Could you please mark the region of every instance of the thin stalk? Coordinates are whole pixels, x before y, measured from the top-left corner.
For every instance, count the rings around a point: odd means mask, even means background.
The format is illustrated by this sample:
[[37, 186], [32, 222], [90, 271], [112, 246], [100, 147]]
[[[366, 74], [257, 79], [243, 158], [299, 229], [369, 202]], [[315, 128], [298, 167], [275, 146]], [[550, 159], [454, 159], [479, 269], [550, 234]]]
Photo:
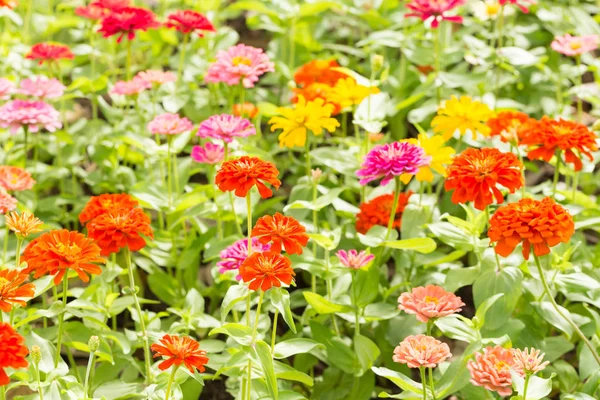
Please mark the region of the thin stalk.
[[527, 393], [529, 382], [531, 375], [532, 374], [527, 373], [525, 379], [523, 393], [523, 399], [521, 400], [526, 400], [527, 398]]
[[354, 304], [355, 318], [355, 331], [354, 335], [356, 339], [360, 334], [360, 309], [357, 303], [356, 297], [355, 284], [355, 278], [356, 272], [357, 271], [353, 270], [351, 271], [352, 283], [351, 295], [353, 306]]
[[260, 290], [259, 289], [260, 293], [258, 304], [257, 306], [255, 320], [253, 328], [252, 338], [251, 342], [254, 343], [257, 333], [258, 327], [261, 308], [264, 297], [264, 293], [266, 293], [262, 290]]
[[[315, 234], [319, 232], [318, 221], [318, 212], [315, 208], [313, 211], [313, 229], [315, 230]], [[312, 193], [312, 199], [314, 205], [317, 199], [318, 189], [317, 191], [318, 181], [312, 179], [313, 184]], [[316, 277], [314, 274], [311, 274], [311, 288], [313, 293], [316, 293], [317, 286]], [[316, 259], [318, 249], [317, 246], [317, 242], [313, 240], [312, 247], [313, 258], [314, 256]], [[311, 179], [310, 174], [308, 179]]]
[[[498, 270], [502, 270], [502, 268], [498, 254], [495, 251], [495, 245], [494, 243], [493, 248], [495, 257], [498, 268]], [[490, 216], [489, 205], [485, 207], [486, 219], [487, 221], [486, 226], [487, 228], [490, 224]]]
[[190, 34], [184, 34], [183, 37], [183, 42], [181, 47], [180, 56], [177, 75], [177, 82], [178, 86], [180, 84], [182, 80], [182, 76], [183, 66], [185, 61], [185, 57], [187, 45], [189, 40]]
[[428, 368], [429, 383], [429, 387], [430, 386], [433, 399], [434, 400], [436, 400], [435, 391], [435, 389], [433, 377], [433, 368]]
[[561, 157], [561, 156], [559, 149], [556, 153], [556, 163], [553, 180], [553, 197], [556, 201], [556, 195], [557, 185], [560, 173]]
[[441, 102], [441, 87], [438, 83], [441, 71], [441, 60], [440, 62], [441, 54], [440, 38], [441, 32], [441, 27], [437, 27], [439, 28], [431, 31], [434, 36], [434, 44], [435, 70], [436, 76], [435, 74], [436, 83], [435, 81], [436, 91], [436, 103], [438, 106]]
[[131, 40], [127, 40], [127, 49], [126, 68], [126, 76], [127, 80], [130, 80], [132, 75], [131, 76], [132, 47], [132, 42]]
[[9, 231], [8, 225], [5, 225], [5, 229], [4, 244], [3, 249], [2, 260], [3, 266], [5, 265], [6, 261], [6, 256], [8, 251]]
[[213, 201], [217, 209], [216, 215], [217, 229], [217, 236], [219, 239], [223, 239], [223, 230], [221, 218], [220, 206], [217, 200], [217, 189], [214, 184], [216, 175], [216, 168], [212, 164], [209, 169], [209, 175], [211, 180], [213, 196]]
[[24, 24], [25, 24], [24, 28], [24, 32], [25, 32], [24, 36], [27, 42], [27, 43], [31, 43], [30, 31], [32, 15], [32, 5], [33, 1], [31, 0], [27, 0], [26, 7], [26, 14]]
[[[578, 122], [582, 124], [583, 116], [583, 107], [582, 100], [580, 96], [577, 96], [577, 108]], [[576, 62], [579, 72], [579, 70], [581, 66], [581, 55], [577, 55], [576, 58]], [[583, 74], [579, 74], [579, 79], [578, 81], [580, 91], [583, 84]]]
[[91, 384], [91, 380], [90, 379], [91, 373], [94, 369], [95, 361], [95, 352], [90, 352], [87, 366], [86, 371], [84, 385], [84, 389], [85, 399], [89, 398], [90, 388]]
[[39, 399], [42, 400], [44, 399], [43, 394], [43, 390], [41, 386], [41, 382], [40, 375], [39, 367], [38, 363], [34, 363], [34, 368], [35, 376], [37, 384], [38, 393], [39, 395]]
[[579, 174], [574, 174], [572, 184], [572, 201], [574, 201], [578, 185]]
[[347, 137], [348, 123], [348, 114], [347, 112], [343, 112], [342, 115], [342, 133], [343, 137]]
[[25, 168], [27, 164], [28, 148], [28, 140], [29, 132], [28, 125], [24, 125], [24, 149], [23, 164]]
[[20, 264], [20, 256], [22, 244], [24, 239], [22, 237], [18, 236], [17, 237], [16, 256], [16, 267], [19, 268]]
[[247, 195], [246, 195], [247, 217], [247, 239], [248, 256], [249, 258], [252, 254], [253, 247], [252, 244], [252, 212], [251, 195], [251, 191], [248, 191]]
[[[90, 38], [90, 45], [92, 52], [90, 57], [91, 65], [91, 79], [94, 80], [96, 73], [96, 66], [95, 43], [95, 39], [94, 41], [95, 33], [93, 29], [94, 27], [94, 21], [90, 25], [90, 30], [89, 34]], [[98, 108], [95, 91], [92, 91], [92, 97], [91, 101], [92, 111], [92, 119], [95, 120], [98, 118]]]
[[167, 141], [168, 150], [167, 159], [167, 183], [168, 201], [169, 211], [171, 210], [172, 202], [172, 175], [171, 156], [172, 136], [168, 134]]
[[420, 375], [422, 383], [423, 396], [423, 400], [427, 400], [427, 390], [426, 386], [425, 369], [424, 367], [420, 367], [419, 369], [420, 371]]
[[176, 373], [178, 369], [178, 365], [174, 365], [172, 369], [166, 389], [165, 400], [169, 400], [171, 392], [172, 385], [174, 381]]
[[58, 332], [56, 352], [55, 356], [54, 365], [55, 370], [58, 366], [59, 360], [61, 357], [61, 347], [62, 343], [63, 327], [64, 317], [66, 310], [67, 299], [68, 285], [68, 279], [66, 275], [63, 279], [62, 303], [63, 309], [59, 316], [58, 325]]
[[308, 132], [307, 131], [307, 135], [305, 145], [305, 152], [306, 170], [306, 174], [309, 178], [310, 180], [311, 176], [311, 169], [310, 150], [310, 144]]
[[395, 190], [393, 204], [391, 210], [386, 233], [385, 240], [386, 242], [389, 238], [392, 230], [393, 224], [395, 219], [396, 211], [398, 204], [401, 186], [400, 178], [397, 175], [394, 179], [395, 183]]
[[273, 323], [272, 326], [271, 346], [271, 355], [273, 358], [274, 353], [274, 349], [276, 340], [277, 329], [278, 315], [278, 309], [276, 308], [275, 310]]

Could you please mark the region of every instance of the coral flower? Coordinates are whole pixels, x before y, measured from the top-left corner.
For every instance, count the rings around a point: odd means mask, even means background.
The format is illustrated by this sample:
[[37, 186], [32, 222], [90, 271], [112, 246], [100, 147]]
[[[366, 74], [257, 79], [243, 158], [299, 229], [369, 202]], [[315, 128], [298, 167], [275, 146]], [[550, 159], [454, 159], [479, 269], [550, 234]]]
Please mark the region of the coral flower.
[[233, 109], [233, 115], [239, 117], [246, 117], [252, 119], [258, 114], [259, 110], [255, 105], [249, 102], [246, 102], [242, 104], [234, 104]]
[[145, 8], [133, 7], [123, 7], [125, 8], [113, 9], [101, 22], [101, 26], [98, 32], [102, 33], [105, 39], [114, 35], [118, 35], [117, 42], [119, 44], [126, 35], [128, 40], [133, 40], [137, 31], [145, 31], [161, 26], [153, 12]]
[[194, 145], [191, 152], [191, 156], [193, 160], [199, 163], [212, 165], [219, 164], [223, 161], [224, 157], [224, 147], [220, 145], [208, 142], [203, 146]]
[[25, 307], [27, 302], [22, 299], [26, 298], [30, 299], [35, 296], [35, 285], [31, 283], [25, 283], [28, 279], [28, 274], [24, 273], [19, 270], [13, 269], [11, 270], [5, 269], [0, 271], [0, 310], [6, 313], [10, 312], [15, 304]]
[[516, 349], [512, 349], [514, 364], [513, 369], [522, 376], [534, 374], [543, 370], [549, 363], [548, 361], [543, 361], [545, 354], [533, 348], [530, 349], [526, 348], [524, 350]]
[[230, 47], [227, 51], [219, 51], [217, 54], [217, 60], [209, 66], [205, 79], [209, 83], [217, 83], [222, 82], [230, 86], [237, 85], [241, 82], [245, 88], [249, 88], [254, 87], [260, 76], [267, 72], [274, 72], [274, 63], [270, 61], [268, 55], [261, 49], [239, 43], [238, 45]]
[[560, 119], [557, 121], [547, 117], [543, 117], [540, 121], [533, 120], [529, 123], [525, 124], [520, 130], [522, 139], [521, 144], [530, 146], [530, 150], [526, 156], [530, 159], [541, 159], [547, 162], [559, 151], [564, 152], [564, 159], [566, 163], [573, 163], [575, 171], [581, 170], [583, 165], [580, 159], [581, 155], [585, 155], [591, 162], [594, 159], [592, 153], [598, 150], [596, 139], [596, 135], [592, 132], [584, 125], [580, 123]]
[[411, 292], [402, 293], [398, 300], [399, 304], [398, 308], [409, 314], [416, 315], [418, 321], [426, 323], [431, 319], [435, 319], [455, 314], [461, 312], [461, 307], [466, 306], [459, 297], [439, 286], [433, 285], [428, 285], [425, 287], [419, 287], [413, 288]]
[[75, 58], [68, 46], [59, 44], [47, 43], [40, 43], [33, 46], [30, 50], [25, 56], [27, 59], [38, 60], [40, 65], [45, 61], [52, 62], [62, 59], [71, 59]]
[[0, 167], [0, 186], [5, 188], [8, 191], [22, 191], [31, 189], [36, 182], [31, 176], [31, 174], [22, 168], [14, 166], [8, 166], [4, 165]]
[[40, 232], [43, 222], [36, 217], [30, 212], [24, 212], [21, 214], [16, 213], [18, 212], [13, 212], [5, 216], [5, 222], [6, 226], [20, 238], [24, 238], [30, 235], [30, 234]]
[[489, 346], [485, 348], [483, 353], [475, 353], [475, 359], [468, 362], [467, 366], [471, 375], [470, 381], [473, 385], [483, 387], [488, 390], [497, 392], [501, 396], [509, 396], [512, 392], [512, 381], [510, 371], [514, 363], [511, 350], [497, 345], [493, 348]]
[[153, 232], [150, 225], [151, 221], [149, 216], [143, 212], [142, 208], [135, 208], [131, 209], [123, 209], [115, 210], [99, 215], [87, 224], [88, 233], [89, 237], [97, 242], [101, 249], [101, 255], [106, 256], [118, 252], [123, 248], [127, 247], [131, 251], [138, 251], [146, 246], [146, 241], [142, 235], [153, 239]]
[[500, 204], [505, 200], [497, 185], [503, 186], [513, 193], [524, 185], [524, 180], [522, 175], [523, 165], [516, 155], [512, 153], [503, 153], [495, 148], [485, 148], [481, 149], [469, 148], [455, 158], [447, 170], [447, 176], [444, 187], [447, 191], [454, 190], [451, 201], [456, 204], [473, 201], [475, 209], [482, 210], [495, 201]]
[[145, 70], [147, 71], [142, 71], [136, 74], [136, 78], [138, 78], [148, 83], [153, 84], [160, 85], [171, 82], [176, 82], [177, 77], [174, 73], [170, 71], [154, 70]]
[[343, 265], [348, 268], [355, 269], [359, 269], [369, 264], [376, 257], [372, 254], [368, 254], [363, 250], [359, 251], [352, 249], [348, 251], [343, 250], [339, 250], [336, 254], [338, 258]]
[[79, 216], [79, 220], [82, 225], [100, 215], [119, 209], [132, 209], [138, 207], [139, 203], [128, 194], [102, 194], [102, 195], [90, 197], [90, 199], [84, 207]]
[[20, 86], [19, 93], [29, 96], [37, 97], [43, 100], [43, 99], [56, 98], [62, 96], [66, 87], [56, 78], [49, 79], [41, 75], [40, 77], [28, 78], [21, 81]]
[[256, 290], [260, 289], [265, 291], [273, 287], [280, 287], [282, 282], [289, 286], [292, 281], [295, 274], [291, 265], [291, 261], [287, 258], [276, 252], [270, 251], [265, 252], [254, 253], [245, 260], [241, 265], [239, 271], [242, 278], [245, 283], [249, 283], [249, 290]]
[[0, 214], [4, 214], [9, 212], [15, 210], [17, 205], [17, 199], [8, 194], [4, 188], [0, 186]]
[[532, 244], [534, 256], [542, 256], [550, 253], [550, 248], [562, 242], [567, 244], [574, 232], [574, 220], [567, 210], [547, 197], [540, 201], [528, 198], [498, 208], [490, 220], [488, 235], [492, 243], [497, 242], [495, 252], [504, 257], [508, 257], [519, 243], [523, 242], [522, 252], [525, 259], [529, 259]]
[[109, 11], [114, 11], [122, 9], [130, 6], [132, 0], [93, 0], [91, 4], [93, 6], [99, 7], [105, 9]]
[[272, 242], [271, 251], [279, 253], [284, 249], [289, 254], [301, 254], [309, 239], [305, 227], [300, 224], [295, 218], [286, 216], [276, 212], [274, 216], [266, 215], [258, 219], [255, 226], [252, 230], [252, 237], [256, 237], [262, 245]]
[[0, 387], [10, 383], [10, 379], [4, 369], [7, 368], [15, 369], [20, 368], [28, 368], [28, 363], [26, 359], [29, 352], [27, 347], [25, 345], [25, 340], [21, 335], [16, 332], [10, 324], [0, 322], [0, 343], [3, 343], [0, 347]]
[[[360, 204], [360, 212], [356, 215], [356, 229], [358, 233], [365, 234], [375, 225], [387, 227], [390, 217], [390, 213], [393, 206], [394, 194], [385, 194], [374, 198], [368, 202]], [[400, 193], [393, 223], [393, 228], [397, 229], [401, 227], [401, 220], [403, 211], [407, 204], [412, 192]]]
[[320, 99], [308, 102], [300, 95], [294, 108], [279, 107], [276, 112], [282, 115], [273, 117], [268, 121], [271, 126], [271, 132], [282, 128], [282, 132], [279, 136], [279, 143], [280, 147], [287, 147], [304, 146], [307, 139], [307, 130], [309, 130], [315, 135], [321, 135], [324, 129], [330, 132], [334, 132], [336, 128], [340, 125], [338, 121], [330, 116], [335, 108], [332, 104], [324, 104], [324, 100]]
[[62, 127], [60, 120], [60, 113], [51, 105], [41, 101], [25, 100], [14, 100], [4, 104], [0, 108], [0, 127], [10, 129], [11, 133], [16, 133], [21, 126], [25, 127], [31, 132], [37, 132], [42, 128], [52, 132]]
[[101, 7], [91, 4], [87, 6], [80, 6], [75, 9], [75, 14], [82, 17], [90, 20], [95, 21], [102, 19], [107, 14], [107, 10]]
[[158, 365], [159, 370], [165, 370], [169, 368], [173, 365], [177, 367], [184, 365], [193, 374], [196, 368], [200, 373], [205, 371], [205, 366], [209, 360], [206, 351], [200, 349], [199, 343], [190, 337], [184, 336], [170, 335], [166, 334], [160, 339], [159, 343], [155, 343], [151, 346], [151, 350], [156, 353], [153, 358], [162, 357], [167, 358]]
[[330, 98], [333, 87], [323, 83], [313, 83], [301, 88], [293, 88], [294, 95], [292, 101], [295, 105], [299, 100], [302, 96], [307, 102], [311, 102], [317, 99], [322, 99], [324, 103], [333, 105], [333, 110], [331, 113], [331, 117], [339, 114], [342, 108], [340, 104], [333, 103]]
[[189, 131], [193, 128], [192, 122], [188, 119], [184, 117], [180, 117], [176, 114], [167, 113], [156, 116], [147, 126], [147, 129], [153, 134], [174, 135]]
[[405, 364], [410, 368], [419, 368], [423, 367], [430, 368], [434, 368], [439, 364], [452, 356], [448, 345], [430, 336], [420, 334], [413, 336], [409, 336], [402, 341], [394, 350], [393, 361], [398, 363]]
[[[228, 271], [239, 270], [241, 264], [245, 261], [248, 256], [248, 239], [242, 239], [237, 241], [225, 249], [220, 252], [220, 260], [216, 264], [220, 273], [224, 273]], [[263, 252], [269, 251], [272, 246], [269, 244], [260, 244], [257, 238], [252, 238], [252, 253]], [[241, 280], [241, 275], [237, 274], [236, 280]]]
[[597, 49], [599, 39], [597, 35], [576, 36], [574, 37], [569, 34], [562, 36], [557, 36], [551, 44], [552, 49], [566, 56], [578, 56], [587, 52], [593, 51]]
[[314, 83], [319, 83], [327, 85], [331, 87], [335, 86], [338, 81], [348, 76], [334, 69], [341, 67], [336, 60], [314, 60], [305, 64], [299, 68], [294, 75], [294, 80], [297, 85], [306, 87]]
[[0, 0], [0, 8], [6, 8], [13, 9], [18, 6], [18, 1], [16, 0]]
[[101, 248], [91, 240], [78, 232], [62, 229], [48, 232], [31, 241], [25, 249], [21, 258], [21, 262], [27, 262], [28, 266], [23, 272], [27, 273], [34, 272], [34, 278], [38, 278], [44, 275], [54, 275], [54, 284], [58, 285], [62, 280], [68, 269], [73, 269], [84, 283], [89, 281], [87, 274], [99, 275], [102, 271], [97, 264], [107, 262], [100, 255]]
[[215, 29], [213, 25], [206, 16], [196, 11], [190, 10], [179, 10], [167, 16], [165, 26], [169, 28], [173, 28], [185, 34], [188, 34], [192, 32], [197, 32], [200, 37], [204, 37], [203, 31], [215, 32]]
[[247, 137], [256, 134], [256, 130], [253, 124], [248, 119], [226, 114], [212, 116], [200, 124], [197, 135], [202, 138], [213, 138], [222, 140], [225, 142], [230, 143], [237, 137]]
[[494, 116], [494, 112], [485, 104], [478, 101], [473, 101], [469, 96], [462, 96], [459, 98], [453, 95], [449, 101], [448, 99], [438, 111], [431, 123], [434, 133], [441, 133], [446, 140], [450, 139], [457, 130], [462, 137], [467, 131], [471, 131], [474, 140], [476, 137], [476, 133], [479, 132], [485, 136], [490, 135], [490, 129], [485, 123]]
[[487, 121], [487, 125], [490, 129], [491, 136], [500, 136], [501, 141], [506, 143], [519, 144], [520, 140], [520, 127], [527, 123], [530, 119], [528, 115], [524, 113], [515, 111], [501, 111], [495, 116], [491, 118]]
[[368, 96], [371, 94], [376, 94], [381, 91], [375, 87], [369, 87], [358, 84], [355, 79], [350, 77], [338, 80], [336, 84], [332, 89], [328, 95], [328, 101], [334, 104], [339, 104], [342, 108], [346, 108], [358, 105]]
[[262, 181], [269, 183], [277, 189], [280, 187], [281, 183], [277, 177], [279, 173], [274, 164], [255, 157], [242, 156], [240, 158], [229, 160], [223, 163], [221, 168], [216, 175], [215, 182], [221, 191], [234, 191], [236, 196], [244, 198], [252, 187], [256, 186], [262, 198], [268, 198], [273, 195], [272, 191]]
[[8, 100], [13, 93], [15, 93], [15, 88], [16, 86], [14, 82], [6, 78], [0, 78], [0, 100]]
[[[415, 178], [419, 181], [433, 182], [434, 176], [432, 170], [445, 177], [446, 175], [446, 165], [452, 163], [452, 155], [456, 152], [453, 148], [448, 146], [444, 147], [446, 141], [442, 136], [436, 135], [430, 138], [428, 137], [426, 133], [419, 133], [417, 139], [408, 139], [403, 141], [420, 147], [423, 149], [426, 155], [431, 157], [430, 163], [419, 168], [418, 172], [415, 174]], [[411, 180], [412, 176], [411, 174], [401, 175], [401, 181], [406, 184]]]
[[141, 78], [136, 76], [132, 80], [128, 81], [117, 81], [110, 91], [111, 94], [130, 96], [138, 95], [140, 93], [152, 87], [152, 83], [149, 82]]
[[394, 142], [394, 143], [376, 146], [367, 154], [363, 163], [356, 174], [360, 179], [359, 184], [364, 185], [375, 180], [381, 179], [381, 186], [385, 185], [395, 178], [405, 174], [415, 175], [421, 167], [429, 165], [433, 157], [427, 155], [423, 149], [417, 145], [405, 142]]
[[412, 0], [406, 7], [412, 11], [404, 16], [409, 17], [418, 17], [423, 21], [431, 20], [431, 28], [437, 28], [440, 22], [444, 20], [456, 23], [462, 23], [463, 20], [461, 16], [449, 15], [447, 13], [455, 8], [464, 4], [466, 0], [438, 0], [434, 1], [428, 0]]

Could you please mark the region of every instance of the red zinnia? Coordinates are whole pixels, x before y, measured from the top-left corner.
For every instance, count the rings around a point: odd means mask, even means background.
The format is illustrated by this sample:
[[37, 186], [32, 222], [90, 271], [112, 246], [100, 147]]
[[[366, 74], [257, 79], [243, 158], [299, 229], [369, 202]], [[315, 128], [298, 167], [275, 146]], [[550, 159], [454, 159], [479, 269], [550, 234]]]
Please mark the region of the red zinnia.
[[139, 30], [144, 31], [150, 29], [159, 27], [160, 23], [157, 21], [153, 12], [147, 9], [135, 7], [126, 7], [111, 11], [101, 22], [101, 26], [98, 32], [102, 33], [104, 37], [109, 37], [115, 35], [119, 35], [116, 43], [120, 43], [126, 34], [129, 41], [135, 38], [135, 32]]
[[26, 55], [26, 59], [39, 60], [40, 66], [44, 61], [52, 62], [61, 59], [71, 59], [75, 58], [68, 46], [59, 44], [45, 43], [39, 43], [34, 45]]
[[276, 188], [280, 188], [281, 182], [277, 177], [279, 173], [274, 164], [255, 157], [242, 156], [242, 157], [224, 162], [221, 168], [217, 173], [215, 178], [215, 182], [221, 191], [234, 191], [236, 196], [244, 198], [252, 187], [256, 186], [262, 198], [268, 198], [273, 195], [272, 191], [262, 182], [264, 181], [270, 184]]
[[201, 13], [191, 10], [179, 10], [169, 15], [165, 24], [166, 27], [176, 29], [184, 34], [188, 34], [196, 31], [201, 38], [205, 35], [201, 31], [215, 32], [215, 29], [211, 22]]
[[138, 207], [138, 202], [129, 195], [127, 194], [102, 194], [102, 195], [90, 197], [90, 199], [81, 212], [79, 216], [79, 221], [83, 224], [97, 217], [98, 216], [108, 212], [120, 209], [132, 209]]
[[294, 218], [277, 213], [273, 216], [266, 215], [258, 219], [255, 226], [252, 231], [252, 237], [256, 237], [261, 244], [266, 244], [273, 242], [270, 250], [279, 253], [283, 247], [288, 254], [302, 254], [302, 247], [306, 246], [309, 239], [305, 228]]
[[122, 9], [130, 6], [131, 0], [94, 0], [90, 5], [93, 6], [99, 7], [107, 10], [114, 11]]
[[0, 271], [0, 310], [6, 313], [10, 312], [15, 304], [25, 307], [27, 302], [22, 299], [25, 298], [32, 298], [35, 294], [35, 286], [31, 283], [25, 283], [28, 278], [28, 274], [24, 273], [19, 270], [13, 269], [5, 269]]
[[291, 265], [291, 261], [287, 258], [278, 253], [271, 251], [254, 253], [245, 260], [241, 265], [239, 271], [242, 278], [245, 283], [249, 283], [249, 290], [255, 290], [260, 289], [265, 291], [273, 287], [280, 287], [282, 282], [288, 285], [291, 283], [295, 274]]
[[13, 327], [7, 323], [0, 323], [0, 343], [2, 344], [0, 347], [0, 386], [6, 385], [10, 383], [10, 379], [4, 370], [4, 368], [24, 368], [28, 367], [28, 363], [25, 357], [30, 353], [25, 345], [25, 339], [13, 329]]
[[178, 367], [182, 364], [186, 366], [193, 375], [195, 367], [200, 373], [205, 371], [204, 365], [210, 360], [206, 356], [206, 351], [200, 349], [198, 342], [189, 337], [182, 337], [175, 335], [170, 335], [166, 334], [160, 339], [159, 343], [155, 343], [151, 346], [151, 350], [155, 352], [154, 357], [163, 357], [167, 358], [158, 365], [159, 370], [165, 370], [174, 365]]
[[150, 217], [139, 208], [121, 209], [115, 210], [102, 214], [90, 221], [87, 225], [88, 233], [89, 237], [95, 240], [101, 248], [101, 255], [106, 256], [117, 252], [121, 249], [127, 247], [132, 251], [136, 251], [140, 250], [146, 246], [146, 241], [141, 235], [148, 237], [153, 238], [153, 234]]
[[[360, 210], [356, 217], [356, 229], [358, 233], [365, 234], [374, 226], [378, 225], [386, 227], [389, 221], [391, 209], [393, 208], [394, 194], [384, 194], [360, 205]], [[402, 214], [408, 202], [412, 192], [400, 193], [393, 224], [393, 228], [397, 229], [401, 227], [401, 220]]]

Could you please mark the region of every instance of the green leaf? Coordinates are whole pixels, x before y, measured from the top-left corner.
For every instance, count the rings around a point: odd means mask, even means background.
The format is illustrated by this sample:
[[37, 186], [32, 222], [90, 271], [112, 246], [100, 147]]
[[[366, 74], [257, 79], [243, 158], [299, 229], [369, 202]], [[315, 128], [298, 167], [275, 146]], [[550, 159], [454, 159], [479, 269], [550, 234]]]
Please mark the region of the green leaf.
[[[573, 329], [569, 323], [558, 313], [552, 304], [548, 301], [544, 301], [540, 303], [532, 303], [539, 313], [550, 325], [554, 326], [564, 332], [570, 338], [573, 334]], [[570, 312], [565, 308], [559, 305], [557, 306], [563, 314], [568, 318], [572, 318]]]
[[492, 296], [487, 299], [477, 307], [476, 315], [473, 319], [474, 324], [476, 329], [480, 329], [485, 323], [485, 317], [487, 312], [494, 303], [499, 299], [504, 296], [504, 293], [499, 293]]
[[510, 371], [513, 387], [517, 393], [525, 398], [532, 400], [539, 400], [545, 398], [552, 390], [552, 379], [554, 375], [547, 379], [540, 378], [534, 375], [530, 376], [526, 394], [524, 386], [526, 380], [514, 371]]
[[317, 313], [322, 314], [341, 313], [353, 311], [351, 307], [334, 303], [315, 293], [307, 291], [304, 291], [303, 294], [307, 302]]
[[376, 344], [372, 340], [365, 336], [360, 334], [354, 337], [354, 348], [363, 371], [368, 371], [373, 365], [379, 356], [380, 355], [380, 351]]
[[460, 340], [469, 343], [477, 342], [480, 339], [477, 331], [470, 320], [456, 315], [446, 317], [435, 320], [435, 325], [447, 336], [453, 339]]
[[278, 392], [277, 379], [275, 373], [269, 345], [268, 345], [263, 341], [258, 341], [255, 345], [255, 350], [257, 354], [260, 361], [261, 367], [268, 391], [271, 397], [276, 400], [278, 399]]
[[474, 247], [474, 238], [461, 229], [448, 222], [438, 222], [427, 225], [428, 229], [441, 241], [459, 250], [472, 251]]
[[[274, 361], [274, 366], [276, 377], [281, 379], [293, 381], [300, 382], [310, 387], [312, 387], [314, 383], [313, 379], [308, 375], [282, 362]], [[280, 398], [282, 397], [280, 391]]]
[[497, 272], [494, 265], [484, 271], [476, 280], [473, 285], [473, 296], [477, 309], [487, 299], [492, 296], [502, 292], [504, 296], [496, 301], [487, 311], [486, 316], [486, 328], [491, 330], [498, 329], [506, 323], [514, 310], [518, 301], [522, 294], [522, 288], [523, 274], [518, 268], [512, 267], [506, 267]]
[[283, 288], [273, 287], [269, 292], [272, 305], [277, 308], [279, 312], [283, 317], [287, 325], [289, 326], [293, 333], [297, 332], [293, 317], [290, 306], [290, 294]]
[[308, 233], [307, 235], [321, 247], [325, 249], [330, 251], [335, 249], [335, 245], [332, 239], [327, 236], [321, 234], [315, 233]]
[[302, 338], [294, 338], [280, 342], [275, 345], [274, 358], [280, 359], [289, 357], [297, 354], [304, 353], [310, 353], [314, 348], [319, 347], [324, 347], [322, 344], [310, 339]]
[[235, 284], [230, 286], [225, 295], [221, 304], [221, 322], [224, 322], [227, 316], [236, 304], [246, 299], [248, 295], [249, 290], [247, 286], [239, 284]]
[[355, 306], [362, 308], [367, 306], [375, 300], [379, 294], [379, 268], [372, 262], [368, 269], [361, 269], [352, 272], [354, 276], [353, 284], [351, 288], [354, 298]]
[[334, 333], [328, 328], [317, 322], [314, 319], [309, 322], [313, 339], [326, 346], [327, 357], [326, 362], [330, 365], [340, 369], [345, 372], [353, 375], [360, 372], [361, 370], [359, 361], [354, 350], [347, 345], [342, 339], [334, 335]]
[[379, 244], [378, 247], [387, 247], [395, 249], [409, 250], [413, 250], [423, 254], [427, 254], [433, 252], [436, 248], [436, 244], [434, 240], [430, 238], [411, 238], [407, 239], [392, 241], [386, 241]]
[[371, 370], [377, 375], [385, 378], [391, 381], [396, 385], [403, 390], [409, 391], [422, 396], [423, 394], [422, 387], [420, 383], [418, 383], [405, 375], [399, 372], [391, 370], [387, 368], [372, 367]]
[[252, 331], [248, 326], [236, 323], [228, 323], [219, 328], [214, 328], [209, 332], [209, 336], [217, 334], [224, 334], [230, 337], [240, 344], [246, 346], [250, 345], [251, 341], [251, 337]]

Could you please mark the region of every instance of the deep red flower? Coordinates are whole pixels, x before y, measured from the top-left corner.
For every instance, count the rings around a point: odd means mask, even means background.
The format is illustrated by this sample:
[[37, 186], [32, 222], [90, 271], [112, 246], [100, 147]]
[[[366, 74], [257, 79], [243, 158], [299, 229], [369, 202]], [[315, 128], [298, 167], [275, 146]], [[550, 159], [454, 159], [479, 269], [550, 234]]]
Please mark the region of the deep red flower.
[[119, 35], [116, 43], [120, 43], [126, 34], [129, 41], [135, 38], [136, 31], [146, 31], [146, 30], [159, 27], [160, 23], [157, 21], [154, 13], [148, 9], [136, 7], [126, 7], [111, 11], [101, 22], [101, 26], [99, 30], [105, 38], [115, 35]]
[[75, 58], [68, 46], [60, 44], [44, 43], [39, 43], [34, 45], [26, 55], [26, 59], [39, 60], [40, 66], [44, 61], [52, 62], [61, 59], [71, 59]]
[[167, 17], [166, 27], [175, 29], [185, 34], [188, 34], [192, 32], [197, 32], [200, 37], [204, 37], [203, 31], [207, 31], [214, 32], [215, 30], [213, 24], [209, 21], [207, 17], [200, 13], [192, 10], [178, 10]]
[[25, 345], [25, 339], [18, 333], [14, 330], [12, 326], [7, 323], [0, 323], [0, 387], [9, 384], [10, 380], [3, 368], [24, 368], [28, 367], [28, 363], [25, 357], [30, 353]]

